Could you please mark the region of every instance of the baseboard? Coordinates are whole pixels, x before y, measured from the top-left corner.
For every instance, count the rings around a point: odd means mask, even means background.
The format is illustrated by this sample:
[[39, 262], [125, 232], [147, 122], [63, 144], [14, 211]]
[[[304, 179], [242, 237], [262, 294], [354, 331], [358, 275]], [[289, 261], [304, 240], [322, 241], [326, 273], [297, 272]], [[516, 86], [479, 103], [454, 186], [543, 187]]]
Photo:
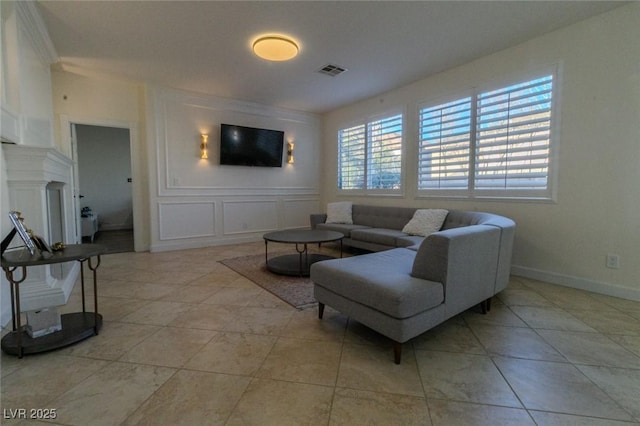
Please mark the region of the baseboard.
[[99, 227], [98, 232], [101, 231], [133, 231], [133, 229], [130, 225], [120, 224], [115, 224], [107, 225], [101, 224]]
[[252, 242], [263, 241], [262, 236], [245, 236], [241, 237], [237, 237], [214, 240], [215, 241], [199, 241], [177, 240], [166, 242], [162, 242], [158, 244], [152, 244], [149, 251], [153, 253], [158, 252], [193, 249], [236, 244], [248, 243]]
[[512, 265], [511, 272], [514, 275], [569, 287], [615, 297], [636, 301], [640, 301], [640, 289], [635, 289], [623, 287], [614, 284], [586, 279], [537, 269], [515, 265]]

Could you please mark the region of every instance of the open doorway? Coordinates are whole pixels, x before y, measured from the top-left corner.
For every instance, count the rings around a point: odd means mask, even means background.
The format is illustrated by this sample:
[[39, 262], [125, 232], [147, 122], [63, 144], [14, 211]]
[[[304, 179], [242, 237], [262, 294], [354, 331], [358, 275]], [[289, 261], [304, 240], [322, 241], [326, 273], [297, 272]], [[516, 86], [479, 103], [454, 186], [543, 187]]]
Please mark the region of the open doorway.
[[73, 124], [77, 148], [80, 220], [80, 230], [82, 241], [105, 245], [108, 253], [134, 251], [134, 235], [130, 134], [129, 129], [123, 128], [77, 124]]

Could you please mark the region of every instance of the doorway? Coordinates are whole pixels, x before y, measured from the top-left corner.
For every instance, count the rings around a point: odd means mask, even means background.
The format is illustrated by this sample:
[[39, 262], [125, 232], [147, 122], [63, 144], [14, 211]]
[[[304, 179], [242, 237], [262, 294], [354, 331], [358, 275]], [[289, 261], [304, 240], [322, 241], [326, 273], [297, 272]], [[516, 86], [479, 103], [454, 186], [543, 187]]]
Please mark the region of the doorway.
[[134, 233], [130, 133], [129, 129], [124, 128], [79, 124], [73, 124], [72, 132], [75, 136], [77, 155], [77, 165], [79, 208], [81, 213], [79, 231], [83, 242], [93, 242], [106, 246], [108, 253], [112, 253], [134, 251]]

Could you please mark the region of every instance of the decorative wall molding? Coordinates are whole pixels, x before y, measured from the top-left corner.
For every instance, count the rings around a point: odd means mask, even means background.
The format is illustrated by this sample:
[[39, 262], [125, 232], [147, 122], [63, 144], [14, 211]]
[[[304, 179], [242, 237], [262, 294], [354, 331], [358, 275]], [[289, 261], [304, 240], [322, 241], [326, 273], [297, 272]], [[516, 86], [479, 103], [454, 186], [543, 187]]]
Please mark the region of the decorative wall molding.
[[[318, 115], [166, 88], [151, 88], [147, 93], [151, 116], [149, 120], [149, 158], [155, 160], [150, 169], [156, 180], [150, 184], [158, 190], [151, 197], [152, 210], [151, 251], [174, 250], [257, 241], [268, 231], [307, 227], [309, 214], [316, 211], [319, 197], [320, 167], [319, 163], [321, 123]], [[279, 168], [224, 166], [219, 164], [219, 131], [222, 123], [285, 131], [285, 143], [290, 140], [296, 141], [296, 164], [287, 164], [283, 155], [283, 166]], [[201, 159], [199, 150], [200, 136], [203, 132], [209, 135], [209, 159]], [[196, 217], [196, 222], [186, 219]]]
[[[152, 252], [189, 249], [220, 245], [237, 244], [250, 242], [261, 241], [264, 233], [279, 229], [296, 229], [309, 228], [309, 214], [318, 212], [319, 201], [317, 197], [305, 197], [299, 198], [289, 197], [262, 198], [250, 197], [246, 198], [236, 197], [232, 199], [222, 197], [206, 201], [192, 201], [188, 200], [172, 201], [162, 201], [158, 203], [159, 226], [160, 238], [149, 247]], [[178, 223], [169, 223], [172, 216], [166, 214], [166, 206], [175, 206], [174, 216], [179, 216], [177, 222], [188, 221], [189, 217], [199, 213], [193, 208], [193, 205], [214, 205], [212, 214], [215, 219], [215, 233], [205, 231], [203, 227], [195, 236], [193, 232], [180, 232], [182, 224]]]
[[267, 200], [245, 199], [243, 200], [226, 200], [222, 202], [223, 215], [222, 213], [223, 231], [224, 236], [238, 234], [253, 234], [257, 232], [266, 232], [278, 229], [278, 204], [277, 200]]
[[[301, 138], [307, 145], [307, 163], [319, 156], [320, 121], [317, 115], [246, 102], [196, 94], [172, 89], [156, 88], [150, 93], [155, 113], [155, 130], [157, 165], [156, 175], [158, 196], [203, 196], [262, 195], [277, 196], [289, 194], [308, 195], [318, 194], [318, 179], [300, 179], [316, 173], [318, 167], [315, 161], [312, 167], [298, 167], [284, 163], [282, 168], [269, 168], [220, 166], [217, 162], [220, 122], [228, 122], [255, 127], [272, 128], [285, 131], [285, 138]], [[202, 132], [210, 135], [210, 159], [201, 161], [198, 154], [199, 136]], [[296, 160], [302, 160], [305, 151], [298, 143]]]
[[216, 235], [215, 227], [216, 221], [215, 209], [216, 205], [215, 201], [192, 202], [175, 202], [164, 202], [158, 203], [158, 213], [160, 228], [160, 240], [172, 240], [192, 238], [215, 237]]

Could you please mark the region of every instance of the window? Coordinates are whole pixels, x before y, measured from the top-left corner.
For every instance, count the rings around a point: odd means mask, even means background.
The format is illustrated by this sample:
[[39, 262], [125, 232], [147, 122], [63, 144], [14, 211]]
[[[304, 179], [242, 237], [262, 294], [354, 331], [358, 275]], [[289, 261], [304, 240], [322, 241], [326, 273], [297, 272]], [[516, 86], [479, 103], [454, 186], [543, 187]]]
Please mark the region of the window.
[[338, 132], [338, 188], [344, 190], [400, 190], [402, 174], [402, 133], [403, 121], [402, 113], [389, 117], [343, 129]]
[[552, 140], [551, 136], [553, 93], [553, 74], [543, 77], [495, 90], [483, 92], [451, 102], [421, 109], [419, 113], [419, 127], [418, 189], [426, 194], [454, 194], [478, 197], [552, 198], [551, 162]]
[[418, 183], [419, 189], [466, 189], [468, 184], [470, 167], [469, 160], [471, 141], [471, 98], [466, 98], [427, 109], [420, 110], [419, 170]]

